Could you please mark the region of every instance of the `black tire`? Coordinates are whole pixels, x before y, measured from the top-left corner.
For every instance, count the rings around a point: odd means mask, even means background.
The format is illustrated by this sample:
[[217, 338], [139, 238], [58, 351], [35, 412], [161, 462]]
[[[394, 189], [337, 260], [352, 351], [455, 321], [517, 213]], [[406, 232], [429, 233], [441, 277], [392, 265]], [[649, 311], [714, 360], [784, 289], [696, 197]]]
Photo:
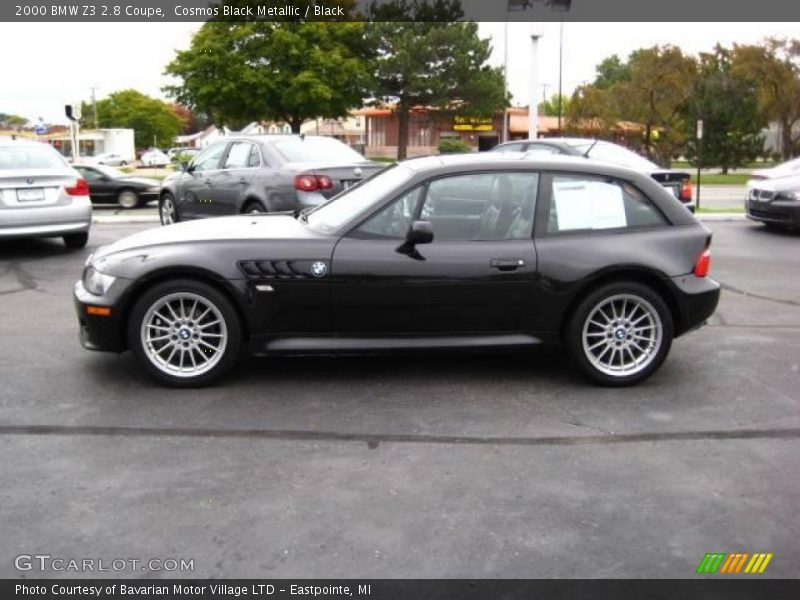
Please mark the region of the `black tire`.
[[247, 201], [243, 207], [242, 212], [243, 214], [264, 213], [268, 212], [264, 205], [259, 201], [255, 200]]
[[63, 241], [67, 248], [72, 249], [79, 249], [83, 248], [87, 244], [89, 235], [87, 231], [83, 233], [63, 235]]
[[[634, 281], [621, 281], [604, 285], [589, 292], [576, 308], [566, 326], [564, 340], [572, 361], [583, 376], [599, 384], [609, 386], [627, 386], [643, 381], [653, 374], [662, 364], [669, 352], [674, 334], [672, 314], [664, 299], [650, 287]], [[610, 317], [616, 317], [618, 309], [620, 316], [639, 301], [640, 309], [628, 320], [610, 318], [605, 328], [596, 326], [598, 314], [597, 310], [610, 302], [612, 306], [603, 312]], [[636, 337], [652, 322], [653, 340], [639, 342]], [[627, 352], [635, 361], [627, 374], [622, 370], [623, 360], [628, 361]], [[641, 364], [637, 364], [636, 356], [641, 352]], [[637, 321], [643, 324], [631, 329], [631, 325]], [[613, 363], [619, 351], [619, 366]], [[610, 354], [598, 357], [599, 353], [609, 350]], [[651, 317], [639, 318], [649, 313], [654, 313]], [[643, 343], [646, 349], [633, 345]], [[611, 364], [602, 364], [610, 359]]]
[[[141, 203], [139, 196], [134, 189], [126, 188], [119, 191], [117, 195], [117, 202], [122, 209], [133, 209], [138, 207]], [[130, 203], [132, 199], [133, 203]]]
[[[147, 290], [141, 295], [133, 306], [127, 326], [127, 341], [133, 353], [151, 377], [161, 383], [171, 387], [182, 388], [199, 387], [209, 385], [217, 381], [231, 370], [237, 362], [241, 351], [242, 335], [241, 323], [231, 303], [224, 294], [213, 287], [199, 281], [187, 279], [181, 279], [158, 284]], [[216, 308], [224, 323], [227, 339], [225, 347], [214, 365], [208, 370], [197, 375], [178, 376], [167, 372], [165, 368], [158, 366], [151, 357], [155, 352], [146, 349], [142, 338], [143, 322], [148, 316], [150, 309], [166, 298], [176, 294], [190, 294], [203, 300]], [[183, 342], [175, 335], [173, 345], [179, 346]], [[193, 356], [200, 356], [198, 350]]]
[[120, 166], [126, 166], [128, 163], [124, 160], [120, 162]]
[[[159, 216], [162, 226], [180, 222], [180, 216], [175, 198], [170, 192], [164, 192], [159, 199]], [[172, 215], [172, 221], [167, 221], [165, 213], [166, 203], [171, 202], [173, 208]]]

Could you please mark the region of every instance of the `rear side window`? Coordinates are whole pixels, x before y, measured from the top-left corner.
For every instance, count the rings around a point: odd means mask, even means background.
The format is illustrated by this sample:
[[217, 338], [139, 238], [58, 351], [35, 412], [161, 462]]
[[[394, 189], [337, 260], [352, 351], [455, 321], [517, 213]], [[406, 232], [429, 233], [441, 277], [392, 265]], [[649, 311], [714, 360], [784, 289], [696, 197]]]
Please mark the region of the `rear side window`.
[[13, 144], [6, 146], [0, 146], [0, 170], [25, 169], [62, 169], [68, 166], [65, 160], [60, 156], [56, 150], [45, 144], [38, 145], [34, 144], [21, 144], [17, 145]]
[[231, 146], [225, 159], [224, 168], [229, 169], [239, 169], [248, 167], [252, 148], [254, 148], [252, 144], [245, 142], [234, 142]]
[[547, 233], [558, 233], [576, 231], [635, 228], [665, 225], [667, 221], [650, 200], [637, 189], [628, 183], [611, 179], [588, 176], [554, 175], [552, 179], [551, 197], [546, 228]]

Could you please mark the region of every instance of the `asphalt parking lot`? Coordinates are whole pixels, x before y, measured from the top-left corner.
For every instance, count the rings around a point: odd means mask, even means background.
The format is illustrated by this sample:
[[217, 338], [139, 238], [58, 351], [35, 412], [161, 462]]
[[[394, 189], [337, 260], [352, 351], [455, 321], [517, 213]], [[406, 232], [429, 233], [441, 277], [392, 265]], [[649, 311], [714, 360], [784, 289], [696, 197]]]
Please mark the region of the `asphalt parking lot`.
[[69, 292], [92, 248], [154, 224], [97, 224], [85, 251], [71, 252], [55, 241], [0, 242], [0, 453], [0, 577], [67, 576], [71, 573], [18, 572], [13, 557], [35, 553], [72, 558], [193, 558], [191, 573], [147, 572], [146, 576], [225, 577], [579, 577], [690, 577], [706, 552], [774, 552], [765, 576], [795, 577], [800, 559], [800, 391], [800, 270], [797, 234], [777, 234], [746, 221], [709, 223], [714, 232], [712, 274], [725, 285], [720, 306], [709, 326], [675, 342], [670, 358], [654, 377], [638, 387], [616, 390], [592, 387], [576, 379], [557, 352], [465, 356], [305, 358], [248, 361], [223, 385], [206, 390], [166, 390], [146, 379], [130, 355], [93, 354], [80, 348]]

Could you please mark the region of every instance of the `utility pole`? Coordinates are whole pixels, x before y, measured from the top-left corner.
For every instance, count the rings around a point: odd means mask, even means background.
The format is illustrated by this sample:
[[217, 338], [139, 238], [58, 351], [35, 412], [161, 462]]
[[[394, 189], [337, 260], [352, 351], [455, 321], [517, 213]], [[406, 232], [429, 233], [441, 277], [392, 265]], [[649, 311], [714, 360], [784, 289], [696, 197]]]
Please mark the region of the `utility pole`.
[[[503, 76], [504, 90], [504, 102], [506, 102], [508, 94], [508, 47], [509, 25], [506, 15], [506, 20], [504, 24], [504, 72]], [[503, 126], [501, 142], [502, 143], [508, 142], [508, 131], [509, 127], [508, 120], [509, 120], [508, 107], [504, 105], [503, 114]]]
[[559, 64], [558, 87], [558, 132], [560, 136], [563, 135], [562, 128], [562, 114], [563, 110], [562, 101], [562, 83], [563, 61], [563, 19], [560, 24], [559, 39]]
[[97, 90], [97, 87], [92, 86], [94, 87], [90, 87], [91, 93], [91, 100], [93, 107], [93, 121], [94, 129], [99, 129], [99, 124], [97, 107], [95, 91]]

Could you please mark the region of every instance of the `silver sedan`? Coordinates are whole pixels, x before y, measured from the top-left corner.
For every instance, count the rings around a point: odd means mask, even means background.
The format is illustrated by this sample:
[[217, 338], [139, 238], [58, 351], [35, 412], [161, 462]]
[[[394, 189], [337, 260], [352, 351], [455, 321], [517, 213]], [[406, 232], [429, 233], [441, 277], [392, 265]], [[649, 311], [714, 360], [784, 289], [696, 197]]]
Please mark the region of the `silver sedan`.
[[33, 141], [14, 140], [0, 137], [0, 238], [39, 237], [62, 237], [69, 248], [81, 248], [87, 243], [92, 218], [92, 210], [88, 186], [86, 182], [66, 161], [57, 151], [45, 144]]

